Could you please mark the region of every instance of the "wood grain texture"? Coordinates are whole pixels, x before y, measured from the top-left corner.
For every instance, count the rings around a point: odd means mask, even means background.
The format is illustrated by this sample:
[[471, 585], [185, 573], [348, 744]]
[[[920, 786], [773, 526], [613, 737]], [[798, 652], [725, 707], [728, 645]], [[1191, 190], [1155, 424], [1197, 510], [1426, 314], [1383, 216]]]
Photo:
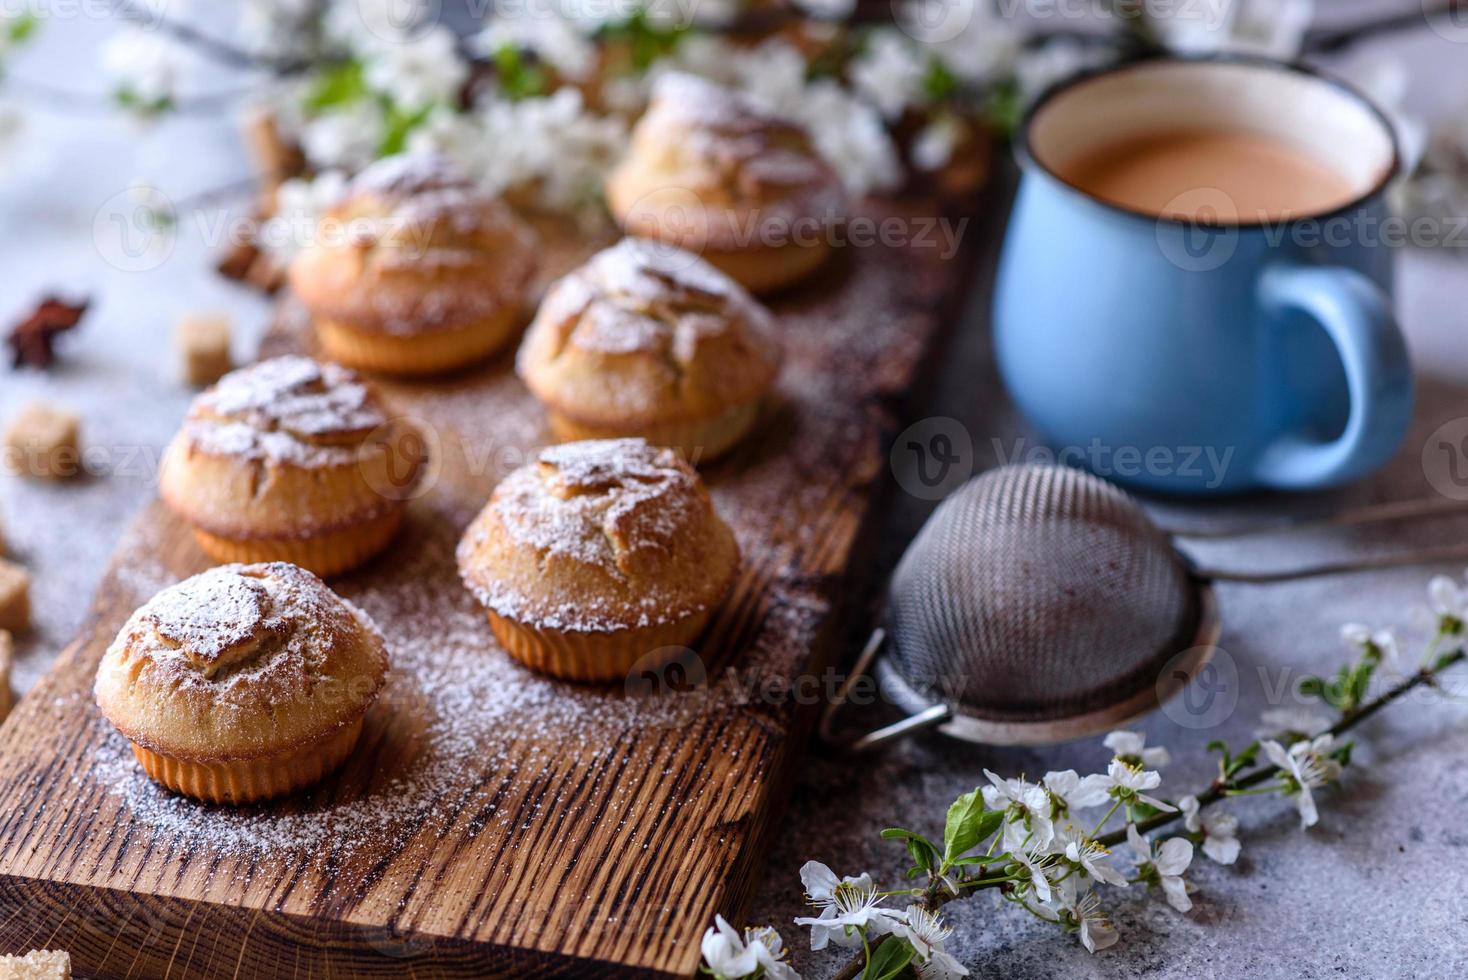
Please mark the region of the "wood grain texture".
[[[127, 747], [98, 714], [89, 695], [96, 664], [126, 616], [156, 589], [208, 566], [187, 531], [157, 502], [141, 513], [108, 571], [82, 634], [0, 731], [0, 951], [65, 947], [87, 977], [386, 976], [688, 976], [697, 967], [697, 939], [716, 911], [739, 914], [814, 716], [843, 577], [884, 461], [881, 438], [941, 320], [960, 293], [968, 250], [945, 259], [938, 247], [878, 246], [844, 249], [817, 280], [776, 302], [786, 356], [777, 399], [749, 444], [705, 472], [717, 505], [736, 531], [746, 563], [735, 594], [704, 637], [691, 679], [660, 676], [602, 689], [532, 678], [507, 661], [453, 570], [453, 545], [498, 479], [545, 439], [540, 410], [513, 375], [509, 354], [467, 373], [433, 382], [381, 384], [397, 409], [426, 423], [441, 465], [391, 549], [365, 569], [331, 583], [378, 619], [395, 659], [394, 680], [369, 716], [362, 744], [343, 770], [307, 796], [239, 814], [165, 798], [144, 784], [123, 758]], [[265, 353], [311, 349], [300, 316], [283, 315]], [[870, 218], [933, 215], [933, 207], [870, 204]], [[562, 270], [586, 254], [584, 246], [553, 248], [551, 266]], [[465, 684], [429, 683], [427, 666], [460, 671]]]

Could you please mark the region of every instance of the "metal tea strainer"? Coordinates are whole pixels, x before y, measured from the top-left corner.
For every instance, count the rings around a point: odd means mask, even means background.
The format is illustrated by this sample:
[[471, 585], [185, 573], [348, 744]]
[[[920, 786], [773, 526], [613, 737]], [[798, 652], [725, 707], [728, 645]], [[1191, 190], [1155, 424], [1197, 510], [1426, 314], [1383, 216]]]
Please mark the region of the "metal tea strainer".
[[[943, 501], [905, 552], [889, 584], [883, 628], [876, 631], [821, 722], [822, 737], [860, 750], [931, 725], [959, 739], [988, 744], [1037, 744], [1068, 740], [1103, 731], [1155, 707], [1187, 684], [1211, 657], [1220, 627], [1211, 581], [1267, 582], [1468, 555], [1465, 545], [1280, 571], [1246, 572], [1200, 569], [1178, 552], [1170, 535], [1154, 523], [1130, 495], [1099, 477], [1065, 466], [1025, 464], [1002, 467], [973, 478]], [[831, 724], [855, 680], [871, 669], [887, 698], [909, 714], [907, 718], [853, 740], [837, 739]], [[1427, 501], [1343, 511], [1319, 523], [1348, 524], [1463, 510], [1461, 502]], [[1281, 527], [1275, 523], [1196, 536], [1238, 536]]]

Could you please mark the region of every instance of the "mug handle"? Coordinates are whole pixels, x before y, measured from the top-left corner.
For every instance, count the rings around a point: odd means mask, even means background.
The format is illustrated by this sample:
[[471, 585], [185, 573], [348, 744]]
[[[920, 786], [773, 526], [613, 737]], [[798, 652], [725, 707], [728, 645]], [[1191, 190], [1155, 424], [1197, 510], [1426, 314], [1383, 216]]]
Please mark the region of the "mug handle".
[[1360, 272], [1340, 266], [1312, 266], [1292, 263], [1269, 266], [1264, 272], [1258, 286], [1258, 298], [1266, 313], [1297, 311], [1315, 320], [1333, 341], [1344, 367], [1350, 402], [1348, 418], [1340, 437], [1325, 443], [1287, 435], [1268, 448], [1257, 463], [1256, 475], [1263, 484], [1277, 489], [1309, 489], [1342, 482], [1367, 473], [1391, 457], [1406, 431], [1413, 404], [1413, 386], [1407, 347], [1384, 290]]

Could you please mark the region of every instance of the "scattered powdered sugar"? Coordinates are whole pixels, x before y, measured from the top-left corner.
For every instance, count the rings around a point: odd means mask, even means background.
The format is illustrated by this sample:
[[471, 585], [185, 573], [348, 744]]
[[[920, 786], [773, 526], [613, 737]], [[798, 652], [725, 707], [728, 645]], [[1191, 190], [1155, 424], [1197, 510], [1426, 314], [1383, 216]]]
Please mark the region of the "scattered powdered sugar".
[[[618, 689], [589, 688], [541, 677], [519, 666], [497, 649], [482, 610], [458, 583], [451, 557], [458, 530], [445, 514], [420, 515], [404, 536], [393, 588], [343, 585], [343, 592], [381, 627], [392, 661], [389, 681], [369, 715], [362, 745], [419, 743], [401, 758], [348, 761], [348, 772], [285, 806], [210, 807], [167, 792], [150, 781], [133, 758], [124, 739], [109, 729], [88, 776], [122, 802], [126, 814], [152, 831], [161, 846], [251, 857], [327, 852], [341, 858], [365, 847], [375, 853], [405, 844], [428, 820], [458, 811], [487, 771], [508, 778], [518, 773], [531, 774], [573, 753], [593, 760], [623, 752], [622, 735], [630, 728], [680, 728], [746, 695], [730, 683], [696, 688], [675, 697], [639, 697]], [[485, 825], [509, 830], [509, 815]]]
[[[867, 451], [886, 378], [902, 378], [926, 336], [900, 313], [927, 309], [935, 266], [883, 250], [853, 254], [843, 288], [814, 299], [799, 292], [778, 307], [784, 357], [775, 411], [751, 437], [751, 446], [703, 472], [718, 511], [735, 532], [755, 600], [716, 623], [720, 654], [695, 662], [695, 683], [673, 691], [639, 693], [637, 686], [590, 687], [540, 677], [519, 666], [497, 647], [480, 606], [459, 581], [454, 552], [463, 531], [498, 480], [534, 457], [534, 447], [546, 439], [542, 412], [502, 361], [460, 378], [382, 383], [388, 395], [408, 405], [443, 438], [440, 451], [460, 476], [410, 506], [408, 523], [388, 554], [361, 573], [332, 583], [380, 625], [392, 660], [389, 682], [369, 714], [362, 744], [343, 772], [300, 797], [263, 807], [206, 807], [156, 787], [131, 757], [126, 741], [95, 715], [101, 749], [78, 779], [95, 787], [104, 809], [112, 805], [126, 845], [237, 858], [217, 863], [218, 876], [250, 876], [258, 862], [335, 862], [356, 852], [374, 861], [438, 833], [470, 803], [484, 816], [452, 826], [451, 834], [489, 835], [513, 855], [533, 814], [562, 804], [574, 788], [544, 778], [549, 770], [604, 770], [663, 731], [686, 732], [708, 720], [755, 714], [761, 726], [781, 726], [789, 705], [763, 694], [769, 681], [792, 680], [805, 671], [815, 637], [830, 615], [836, 580], [812, 570], [830, 568], [832, 521], [846, 521], [845, 503], [866, 476], [850, 474], [854, 465], [876, 465]], [[156, 518], [127, 537], [117, 582], [145, 598], [178, 575], [154, 558], [172, 538]], [[492, 787], [512, 784], [529, 802], [521, 813], [495, 807]], [[298, 318], [277, 341], [298, 349], [308, 332]], [[596, 792], [630, 808], [620, 784], [591, 782]], [[754, 747], [741, 738], [716, 746], [722, 756], [737, 757]], [[677, 806], [710, 789], [695, 779], [683, 796], [658, 805]], [[358, 884], [343, 870], [334, 887], [349, 891]], [[588, 817], [576, 816], [570, 831], [584, 834]]]

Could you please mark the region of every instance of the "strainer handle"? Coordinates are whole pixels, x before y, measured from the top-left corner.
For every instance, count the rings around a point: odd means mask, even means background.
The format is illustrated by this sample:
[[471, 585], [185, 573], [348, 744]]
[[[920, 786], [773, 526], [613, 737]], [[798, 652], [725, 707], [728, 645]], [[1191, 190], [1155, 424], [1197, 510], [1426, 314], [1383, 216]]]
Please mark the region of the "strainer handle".
[[832, 699], [823, 712], [818, 728], [822, 742], [851, 751], [860, 752], [879, 746], [917, 731], [941, 724], [952, 717], [952, 711], [944, 704], [935, 704], [896, 722], [853, 738], [840, 738], [835, 733], [833, 727], [835, 717], [847, 702], [851, 688], [860, 678], [868, 674], [886, 639], [885, 629], [876, 628], [853, 665], [850, 673], [837, 689]]

